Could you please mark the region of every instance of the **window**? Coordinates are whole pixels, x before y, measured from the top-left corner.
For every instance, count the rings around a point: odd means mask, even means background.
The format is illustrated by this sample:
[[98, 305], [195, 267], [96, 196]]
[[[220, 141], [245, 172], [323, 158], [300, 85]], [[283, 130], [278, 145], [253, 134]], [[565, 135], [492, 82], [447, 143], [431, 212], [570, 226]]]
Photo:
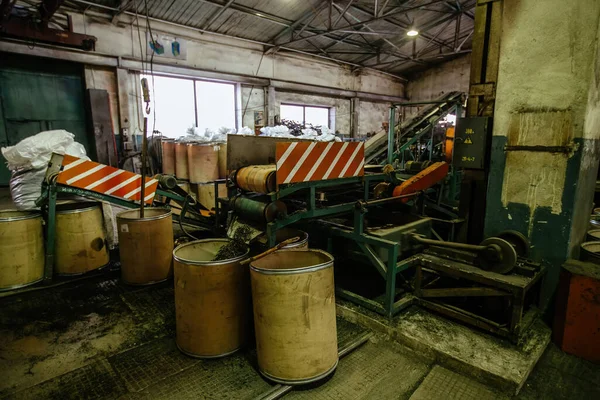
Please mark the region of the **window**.
[[182, 78], [143, 75], [142, 78], [147, 78], [149, 87], [151, 100], [150, 104], [151, 112], [149, 116], [148, 127], [149, 133], [154, 129], [160, 131], [165, 137], [178, 138], [185, 135], [190, 127], [197, 126], [203, 133], [207, 128], [217, 132], [220, 127], [236, 128], [235, 105], [235, 84], [212, 82]]
[[308, 106], [285, 104], [281, 104], [280, 109], [280, 115], [281, 119], [289, 120], [306, 125], [330, 127], [329, 120], [329, 107]]

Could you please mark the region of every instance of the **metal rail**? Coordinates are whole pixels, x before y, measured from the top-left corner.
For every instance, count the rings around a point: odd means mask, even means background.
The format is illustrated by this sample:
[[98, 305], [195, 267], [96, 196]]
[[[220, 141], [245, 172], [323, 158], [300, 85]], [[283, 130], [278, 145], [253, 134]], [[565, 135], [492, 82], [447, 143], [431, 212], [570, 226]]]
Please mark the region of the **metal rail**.
[[[274, 400], [278, 399], [282, 397], [286, 394], [293, 390], [294, 386], [288, 385], [283, 385], [279, 384], [274, 386], [266, 392], [256, 397], [254, 400]], [[349, 343], [338, 351], [338, 357], [342, 358], [350, 353], [367, 342], [373, 335], [374, 333], [368, 332]]]

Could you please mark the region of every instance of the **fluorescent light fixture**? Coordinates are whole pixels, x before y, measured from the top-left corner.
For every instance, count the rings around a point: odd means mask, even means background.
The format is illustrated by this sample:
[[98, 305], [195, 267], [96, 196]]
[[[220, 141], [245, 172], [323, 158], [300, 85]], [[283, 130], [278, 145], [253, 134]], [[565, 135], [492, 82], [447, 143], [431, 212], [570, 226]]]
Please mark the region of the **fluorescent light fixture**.
[[410, 29], [407, 33], [406, 32], [407, 36], [413, 37], [418, 35], [420, 33], [415, 29]]

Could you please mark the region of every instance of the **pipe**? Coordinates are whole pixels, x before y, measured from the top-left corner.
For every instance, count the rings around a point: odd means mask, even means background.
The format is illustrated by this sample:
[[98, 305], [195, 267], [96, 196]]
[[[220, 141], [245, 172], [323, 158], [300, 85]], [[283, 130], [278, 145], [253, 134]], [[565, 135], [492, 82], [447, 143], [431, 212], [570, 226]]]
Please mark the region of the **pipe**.
[[470, 251], [479, 252], [484, 251], [491, 247], [491, 246], [472, 245], [463, 243], [451, 242], [446, 242], [424, 238], [417, 234], [413, 234], [410, 236], [413, 241], [423, 244], [434, 246]]
[[140, 206], [140, 219], [144, 218], [145, 193], [145, 188], [146, 172], [147, 150], [147, 121], [148, 121], [147, 117], [144, 117], [143, 137], [142, 144], [142, 155], [141, 159], [142, 165], [141, 175]]

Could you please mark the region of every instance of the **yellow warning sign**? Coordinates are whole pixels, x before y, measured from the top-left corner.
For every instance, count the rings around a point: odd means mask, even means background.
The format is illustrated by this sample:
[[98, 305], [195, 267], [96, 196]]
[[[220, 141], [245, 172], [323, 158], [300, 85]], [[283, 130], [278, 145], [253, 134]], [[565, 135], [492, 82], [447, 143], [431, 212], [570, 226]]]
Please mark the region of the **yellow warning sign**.
[[471, 144], [473, 143], [470, 137], [467, 137], [465, 141], [464, 140], [464, 144]]

